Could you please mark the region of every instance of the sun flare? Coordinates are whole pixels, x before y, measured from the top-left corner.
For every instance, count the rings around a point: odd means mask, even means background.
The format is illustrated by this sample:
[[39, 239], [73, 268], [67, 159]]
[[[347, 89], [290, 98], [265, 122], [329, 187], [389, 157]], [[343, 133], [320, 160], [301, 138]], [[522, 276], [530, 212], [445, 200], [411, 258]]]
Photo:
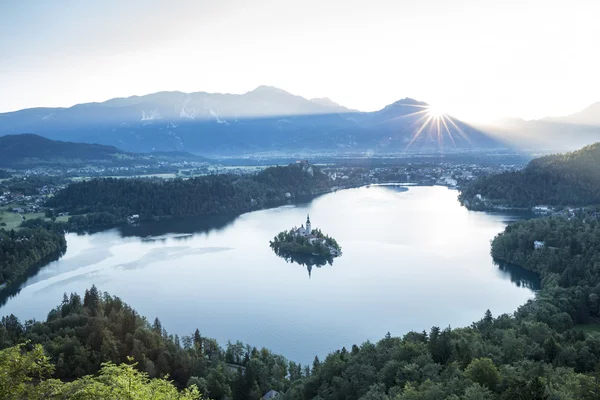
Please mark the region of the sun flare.
[[427, 107], [427, 112], [428, 116], [430, 116], [434, 118], [439, 118], [445, 115], [445, 113], [441, 108], [431, 105]]

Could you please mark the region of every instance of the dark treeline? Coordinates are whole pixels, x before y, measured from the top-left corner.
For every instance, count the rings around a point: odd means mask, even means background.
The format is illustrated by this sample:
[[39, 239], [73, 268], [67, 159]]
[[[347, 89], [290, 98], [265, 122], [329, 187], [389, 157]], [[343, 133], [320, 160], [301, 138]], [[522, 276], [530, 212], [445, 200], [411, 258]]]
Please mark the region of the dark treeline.
[[0, 179], [6, 179], [11, 177], [12, 175], [11, 173], [6, 170], [0, 169]]
[[[281, 167], [271, 167], [255, 175], [240, 176], [228, 175], [215, 175], [186, 179], [177, 179], [164, 181], [131, 179], [120, 179], [104, 178], [71, 184], [47, 202], [47, 206], [55, 208], [56, 212], [66, 211], [79, 215], [99, 213], [107, 213], [113, 216], [114, 220], [123, 222], [127, 216], [138, 214], [142, 220], [170, 216], [175, 217], [201, 215], [234, 214], [282, 203], [287, 199], [286, 192], [295, 197], [310, 194], [328, 188], [330, 183], [328, 177], [315, 167], [304, 163]], [[101, 219], [110, 223], [111, 219], [105, 214]], [[82, 219], [81, 223], [88, 223]]]
[[[495, 203], [515, 207], [530, 207], [542, 204], [560, 206], [570, 205], [575, 206], [596, 204], [600, 203], [600, 142], [577, 151], [564, 154], [546, 156], [532, 160], [525, 169], [515, 172], [508, 172], [496, 175], [481, 177], [463, 190], [460, 197], [463, 202], [473, 203], [474, 197], [478, 194]], [[472, 208], [478, 208], [474, 204]]]
[[38, 227], [37, 228], [6, 231], [5, 229], [0, 230], [0, 284], [10, 283], [22, 275], [26, 274], [29, 269], [49, 258], [58, 255], [62, 255], [66, 250], [66, 241], [64, 235], [60, 229], [54, 229], [48, 230], [44, 228]]

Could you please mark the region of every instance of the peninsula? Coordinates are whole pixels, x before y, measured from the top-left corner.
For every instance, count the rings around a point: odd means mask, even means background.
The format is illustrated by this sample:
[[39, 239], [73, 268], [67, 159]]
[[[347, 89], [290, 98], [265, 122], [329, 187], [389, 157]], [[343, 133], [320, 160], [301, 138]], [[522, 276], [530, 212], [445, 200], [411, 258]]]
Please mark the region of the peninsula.
[[318, 229], [312, 229], [310, 220], [310, 216], [307, 215], [306, 224], [298, 228], [295, 227], [288, 231], [284, 231], [278, 234], [270, 243], [270, 247], [274, 250], [276, 254], [285, 256], [291, 254], [306, 254], [328, 258], [334, 258], [342, 255], [341, 248], [336, 240], [324, 234]]

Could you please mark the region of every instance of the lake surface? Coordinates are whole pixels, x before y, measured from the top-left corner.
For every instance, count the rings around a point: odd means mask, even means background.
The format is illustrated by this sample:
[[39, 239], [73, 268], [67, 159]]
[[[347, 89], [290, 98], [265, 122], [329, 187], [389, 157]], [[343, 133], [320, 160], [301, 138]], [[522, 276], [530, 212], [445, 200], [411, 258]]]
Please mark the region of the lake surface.
[[[22, 320], [33, 318], [43, 320], [51, 309], [61, 302], [63, 293], [77, 292], [81, 294], [94, 283], [101, 290], [119, 296], [151, 321], [157, 316], [170, 333], [189, 336], [197, 327], [203, 335], [216, 338], [221, 344], [238, 339], [256, 346], [264, 346], [293, 360], [308, 364], [317, 354], [321, 358], [331, 351], [369, 340], [378, 341], [389, 331], [393, 335], [401, 335], [411, 330], [429, 330], [431, 326], [466, 326], [482, 317], [488, 308], [496, 315], [512, 311], [532, 297], [537, 284], [533, 276], [518, 268], [494, 265], [490, 256], [490, 240], [518, 216], [467, 211], [457, 202], [457, 192], [443, 187], [412, 187], [406, 192], [392, 186], [374, 186], [330, 193], [303, 204], [253, 212], [236, 217], [186, 219], [126, 227], [85, 235], [67, 234], [68, 250], [64, 257], [47, 265], [21, 285], [18, 294], [4, 300], [0, 315], [15, 314]], [[269, 241], [279, 232], [304, 223], [309, 212], [314, 227], [335, 238], [342, 246], [343, 256], [334, 260], [332, 265], [313, 267], [310, 276], [306, 266], [288, 262], [276, 256], [269, 247]]]

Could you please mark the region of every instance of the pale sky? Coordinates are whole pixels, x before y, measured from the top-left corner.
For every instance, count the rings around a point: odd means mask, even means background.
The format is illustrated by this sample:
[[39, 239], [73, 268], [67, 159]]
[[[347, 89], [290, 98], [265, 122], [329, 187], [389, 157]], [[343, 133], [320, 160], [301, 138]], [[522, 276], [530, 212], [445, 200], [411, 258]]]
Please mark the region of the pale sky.
[[404, 97], [416, 98], [463, 119], [482, 120], [504, 116], [531, 118], [572, 113], [600, 100], [600, 0], [271, 0], [104, 0], [100, 1], [0, 0], [0, 112], [40, 106], [64, 106], [168, 90], [243, 93], [261, 85], [271, 85], [308, 98], [325, 96], [348, 107], [366, 111], [375, 110]]

